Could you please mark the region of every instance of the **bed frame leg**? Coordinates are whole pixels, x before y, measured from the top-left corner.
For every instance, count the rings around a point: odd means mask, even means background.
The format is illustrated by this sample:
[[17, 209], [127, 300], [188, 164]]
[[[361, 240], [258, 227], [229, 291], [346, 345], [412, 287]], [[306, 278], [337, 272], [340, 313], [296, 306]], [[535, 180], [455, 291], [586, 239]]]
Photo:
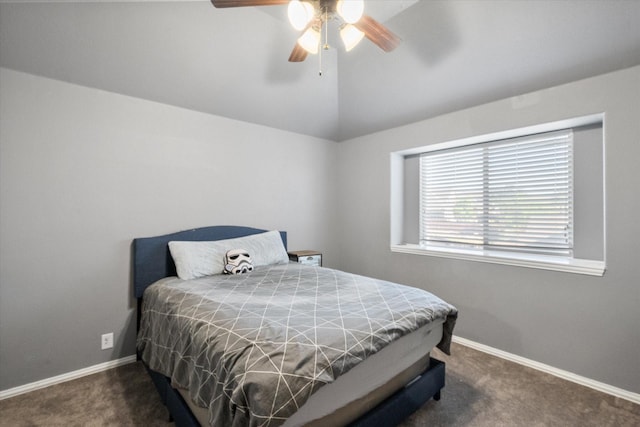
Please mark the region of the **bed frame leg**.
[[434, 394], [433, 398], [435, 401], [439, 401], [441, 397], [441, 392], [439, 391]]

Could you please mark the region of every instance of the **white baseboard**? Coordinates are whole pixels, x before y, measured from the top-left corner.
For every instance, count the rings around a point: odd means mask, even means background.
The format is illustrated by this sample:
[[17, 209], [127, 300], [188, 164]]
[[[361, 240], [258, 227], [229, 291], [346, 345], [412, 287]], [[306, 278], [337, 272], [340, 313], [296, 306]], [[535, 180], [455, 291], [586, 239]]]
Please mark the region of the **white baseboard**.
[[131, 363], [136, 361], [136, 355], [132, 355], [119, 359], [106, 362], [46, 379], [5, 390], [0, 391], [0, 400], [12, 397], [47, 387], [83, 377], [89, 375]]
[[516, 355], [488, 346], [461, 337], [453, 336], [453, 342], [500, 358], [550, 374], [568, 381], [582, 385], [604, 393], [630, 401], [636, 404], [640, 404], [640, 394], [629, 391], [597, 381], [535, 361]]
[[[640, 394], [632, 392], [600, 382], [566, 371], [482, 344], [454, 335], [453, 342], [525, 366], [535, 369], [616, 397], [631, 401], [636, 404], [640, 404]], [[42, 380], [5, 390], [0, 391], [0, 400], [12, 397], [64, 382], [72, 380], [120, 366], [135, 362], [136, 356], [132, 355], [119, 359], [103, 363]]]

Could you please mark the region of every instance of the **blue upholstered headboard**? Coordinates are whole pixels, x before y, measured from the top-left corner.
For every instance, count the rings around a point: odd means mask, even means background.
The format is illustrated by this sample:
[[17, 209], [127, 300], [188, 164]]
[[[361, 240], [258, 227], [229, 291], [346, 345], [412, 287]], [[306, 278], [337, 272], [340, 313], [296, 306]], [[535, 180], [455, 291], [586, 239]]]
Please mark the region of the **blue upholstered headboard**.
[[[134, 293], [135, 298], [141, 298], [146, 287], [163, 278], [176, 275], [176, 269], [168, 247], [168, 241], [209, 241], [229, 239], [262, 233], [268, 230], [237, 226], [210, 226], [160, 236], [144, 238], [137, 238], [133, 240], [133, 271]], [[280, 232], [285, 248], [287, 248], [287, 237], [286, 232]]]

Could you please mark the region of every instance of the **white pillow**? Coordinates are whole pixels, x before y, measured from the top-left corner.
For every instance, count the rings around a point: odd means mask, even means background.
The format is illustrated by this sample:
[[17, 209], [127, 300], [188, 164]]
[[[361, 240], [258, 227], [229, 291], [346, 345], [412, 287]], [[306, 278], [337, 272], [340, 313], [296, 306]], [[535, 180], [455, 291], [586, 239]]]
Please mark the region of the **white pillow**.
[[213, 241], [171, 241], [168, 245], [180, 279], [187, 280], [209, 275], [222, 274], [224, 269], [224, 257], [227, 251], [241, 247], [251, 254], [254, 267], [267, 265], [288, 263], [289, 259], [281, 237], [279, 231], [270, 231], [268, 232], [232, 239]]

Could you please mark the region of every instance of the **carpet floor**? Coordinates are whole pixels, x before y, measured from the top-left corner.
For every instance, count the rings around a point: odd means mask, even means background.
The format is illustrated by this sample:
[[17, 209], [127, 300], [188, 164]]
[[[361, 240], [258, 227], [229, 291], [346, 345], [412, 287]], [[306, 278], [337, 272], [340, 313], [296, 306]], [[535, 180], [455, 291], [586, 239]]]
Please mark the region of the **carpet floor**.
[[[430, 401], [403, 423], [401, 427], [436, 426], [618, 426], [640, 427], [640, 406], [555, 377], [454, 343], [451, 356], [446, 356], [436, 351], [433, 356], [446, 362], [446, 384], [440, 401]], [[143, 366], [138, 362], [0, 401], [0, 426], [173, 426], [168, 420], [168, 412], [161, 402]]]

